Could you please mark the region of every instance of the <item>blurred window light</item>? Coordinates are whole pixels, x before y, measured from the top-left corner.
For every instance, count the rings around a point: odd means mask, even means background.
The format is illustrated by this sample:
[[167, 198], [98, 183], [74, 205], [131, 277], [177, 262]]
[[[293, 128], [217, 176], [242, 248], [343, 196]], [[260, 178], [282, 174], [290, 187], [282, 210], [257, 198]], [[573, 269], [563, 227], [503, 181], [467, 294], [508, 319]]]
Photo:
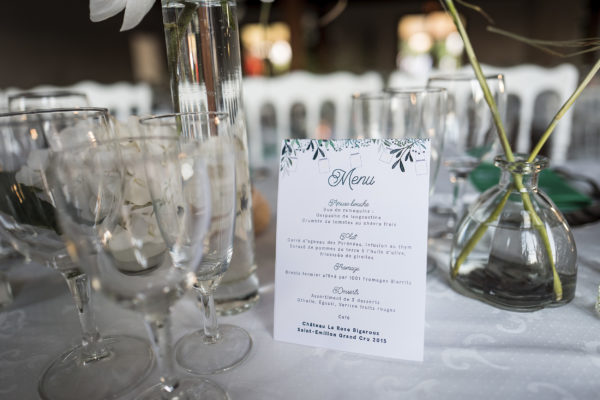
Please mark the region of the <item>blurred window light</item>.
[[454, 70], [460, 68], [464, 46], [450, 15], [440, 10], [425, 14], [407, 15], [401, 18], [398, 24], [399, 52], [397, 58], [398, 68], [415, 75], [427, 74], [434, 67], [444, 70]]
[[291, 61], [292, 57], [292, 49], [290, 44], [286, 41], [282, 40], [277, 40], [279, 41], [274, 42], [269, 52], [269, 58], [272, 63], [277, 66], [284, 66], [288, 65]]
[[433, 41], [430, 35], [425, 32], [417, 32], [410, 36], [408, 40], [408, 45], [410, 49], [416, 53], [424, 53], [429, 52], [433, 45]]
[[244, 60], [244, 72], [248, 75], [259, 75], [268, 74], [268, 69], [263, 66], [267, 60], [273, 67], [272, 72], [279, 73], [287, 71], [291, 65], [292, 51], [290, 42], [291, 38], [291, 31], [287, 24], [280, 22], [276, 22], [268, 25], [256, 24], [246, 24], [241, 29], [241, 39], [243, 48]]
[[460, 66], [455, 57], [447, 55], [443, 55], [440, 59], [438, 63], [438, 66], [440, 70], [449, 71], [455, 70], [459, 68]]
[[438, 11], [427, 14], [425, 18], [425, 30], [431, 34], [436, 40], [443, 40], [447, 37], [454, 32], [456, 32], [456, 28], [452, 19], [446, 12], [441, 11]]
[[459, 57], [462, 53], [464, 49], [464, 45], [462, 39], [457, 31], [451, 33], [446, 37], [445, 42], [445, 46], [448, 53], [449, 54], [455, 57]]

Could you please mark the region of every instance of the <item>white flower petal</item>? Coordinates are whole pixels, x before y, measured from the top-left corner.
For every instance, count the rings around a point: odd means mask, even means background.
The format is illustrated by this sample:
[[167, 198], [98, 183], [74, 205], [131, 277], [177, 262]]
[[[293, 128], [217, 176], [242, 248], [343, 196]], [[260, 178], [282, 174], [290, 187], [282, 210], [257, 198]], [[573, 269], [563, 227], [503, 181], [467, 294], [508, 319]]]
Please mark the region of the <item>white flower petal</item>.
[[127, 0], [90, 0], [90, 18], [92, 22], [96, 22], [104, 20], [111, 17], [115, 15], [124, 9], [127, 3]]
[[121, 31], [129, 30], [139, 24], [139, 23], [148, 12], [151, 8], [155, 0], [127, 0], [127, 4], [125, 10], [123, 24], [121, 28]]

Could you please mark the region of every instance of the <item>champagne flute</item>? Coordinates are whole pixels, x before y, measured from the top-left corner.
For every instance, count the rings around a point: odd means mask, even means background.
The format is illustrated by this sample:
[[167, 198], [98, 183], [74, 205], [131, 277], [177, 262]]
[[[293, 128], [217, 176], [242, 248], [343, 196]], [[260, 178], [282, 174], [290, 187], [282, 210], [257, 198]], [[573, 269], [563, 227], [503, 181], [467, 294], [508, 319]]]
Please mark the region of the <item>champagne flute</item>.
[[[431, 77], [428, 81], [428, 87], [441, 87], [446, 89], [448, 93], [448, 103], [446, 115], [446, 127], [444, 157], [444, 163], [450, 174], [450, 180], [453, 185], [452, 204], [452, 217], [449, 223], [449, 228], [453, 228], [464, 213], [464, 207], [463, 194], [466, 180], [473, 169], [479, 165], [482, 159], [492, 151], [497, 135], [492, 116], [478, 81], [473, 75], [458, 74], [456, 75], [443, 75]], [[485, 76], [487, 83], [498, 107], [501, 117], [504, 115], [506, 104], [506, 95], [504, 78], [502, 74]]]
[[55, 196], [61, 226], [76, 257], [92, 278], [94, 287], [122, 306], [143, 314], [149, 333], [154, 344], [161, 375], [159, 383], [141, 394], [140, 399], [226, 399], [227, 395], [217, 384], [203, 378], [181, 379], [176, 376], [172, 354], [170, 308], [195, 283], [195, 272], [201, 261], [203, 242], [210, 218], [211, 196], [205, 164], [196, 141], [172, 136], [125, 138], [58, 153], [53, 158], [51, 179], [57, 182]]
[[51, 152], [62, 148], [65, 143], [91, 142], [111, 135], [106, 109], [87, 108], [83, 109], [44, 110], [0, 115], [0, 183], [3, 195], [0, 199], [0, 231], [25, 258], [53, 267], [61, 273], [67, 283], [77, 307], [82, 333], [82, 344], [57, 357], [44, 372], [39, 383], [39, 393], [43, 399], [112, 399], [130, 390], [145, 378], [150, 371], [153, 361], [151, 350], [146, 341], [134, 337], [122, 336], [102, 338], [97, 328], [93, 314], [88, 277], [71, 260], [61, 236], [62, 232], [57, 224], [53, 198], [50, 192], [52, 188], [47, 179], [48, 160]]
[[140, 121], [146, 135], [164, 134], [177, 136], [179, 132], [178, 125], [183, 127], [182, 135], [202, 141], [202, 152], [206, 160], [212, 197], [212, 214], [208, 233], [204, 241], [202, 260], [196, 271], [197, 282], [194, 287], [203, 315], [204, 329], [189, 334], [181, 338], [176, 346], [176, 359], [180, 365], [189, 372], [202, 375], [226, 371], [240, 364], [248, 355], [252, 346], [252, 341], [248, 333], [242, 328], [231, 325], [218, 325], [217, 316], [214, 303], [214, 293], [229, 266], [232, 256], [236, 199], [235, 178], [234, 137], [229, 127], [228, 114], [210, 112], [199, 114], [189, 113], [166, 115], [147, 118]]
[[90, 105], [87, 95], [85, 93], [65, 90], [56, 90], [54, 91], [38, 91], [18, 92], [8, 96], [8, 107], [10, 111], [26, 111], [44, 109], [69, 108], [80, 108], [89, 107]]

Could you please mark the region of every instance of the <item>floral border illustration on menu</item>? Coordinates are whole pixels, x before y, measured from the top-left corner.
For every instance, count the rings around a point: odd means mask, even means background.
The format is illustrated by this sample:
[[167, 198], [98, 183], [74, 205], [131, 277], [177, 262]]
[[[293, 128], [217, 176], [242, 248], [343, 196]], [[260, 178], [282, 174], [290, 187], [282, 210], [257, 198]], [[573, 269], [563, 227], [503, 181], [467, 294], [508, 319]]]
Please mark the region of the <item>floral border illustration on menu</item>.
[[382, 154], [381, 161], [391, 163], [391, 169], [397, 169], [402, 173], [406, 172], [406, 164], [420, 162], [424, 161], [426, 149], [425, 143], [430, 139], [408, 138], [402, 139], [355, 139], [335, 140], [313, 139], [285, 139], [282, 146], [280, 164], [280, 171], [285, 175], [289, 175], [294, 169], [298, 153], [312, 152], [312, 161], [318, 161], [326, 159], [326, 152], [331, 151], [338, 152], [345, 149], [352, 148], [358, 149], [368, 147], [374, 145], [378, 145], [378, 151]]

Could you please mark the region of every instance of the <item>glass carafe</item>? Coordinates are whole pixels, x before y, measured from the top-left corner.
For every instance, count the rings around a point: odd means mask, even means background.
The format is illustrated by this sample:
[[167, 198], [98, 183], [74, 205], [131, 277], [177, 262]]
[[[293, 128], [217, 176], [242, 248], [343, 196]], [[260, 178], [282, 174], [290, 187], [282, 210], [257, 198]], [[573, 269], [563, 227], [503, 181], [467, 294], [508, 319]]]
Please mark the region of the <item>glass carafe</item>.
[[496, 157], [495, 164], [502, 170], [500, 182], [483, 193], [461, 221], [455, 235], [451, 255], [450, 277], [452, 285], [457, 291], [501, 308], [518, 311], [531, 311], [545, 307], [565, 304], [573, 299], [576, 285], [577, 255], [574, 238], [565, 218], [548, 197], [537, 187], [538, 173], [549, 164], [546, 157], [539, 157], [528, 163], [524, 155], [515, 155], [516, 160], [510, 163], [502, 156]]

